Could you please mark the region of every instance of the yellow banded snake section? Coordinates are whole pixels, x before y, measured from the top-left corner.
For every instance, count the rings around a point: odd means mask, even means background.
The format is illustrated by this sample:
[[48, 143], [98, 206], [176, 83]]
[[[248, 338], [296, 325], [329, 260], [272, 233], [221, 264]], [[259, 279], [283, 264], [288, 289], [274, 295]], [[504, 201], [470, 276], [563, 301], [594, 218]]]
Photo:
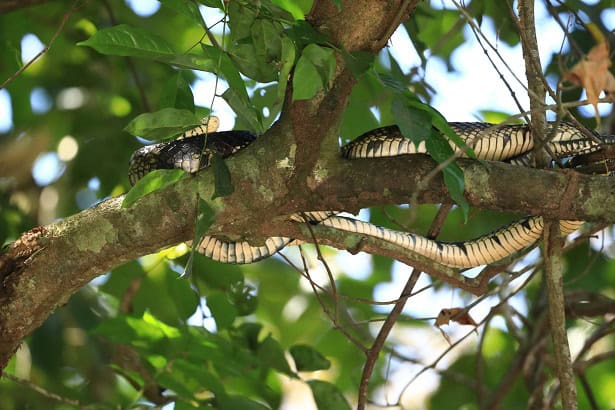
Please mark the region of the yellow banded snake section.
[[[475, 239], [462, 242], [443, 242], [429, 239], [416, 234], [392, 230], [354, 219], [340, 216], [335, 211], [321, 211], [291, 215], [290, 219], [297, 222], [318, 223], [328, 227], [373, 237], [396, 245], [450, 267], [467, 268], [499, 261], [535, 243], [541, 236], [543, 229], [543, 219], [539, 216], [527, 217]], [[177, 168], [193, 173], [208, 166], [213, 155], [228, 157], [251, 143], [256, 137], [247, 131], [230, 131], [205, 134], [196, 129], [189, 131], [175, 140], [143, 147], [136, 151], [130, 159], [129, 178], [132, 184], [152, 170]], [[528, 164], [528, 154], [534, 147], [535, 142], [530, 129], [527, 125], [496, 125], [485, 123], [450, 123], [451, 127], [474, 152], [478, 159], [504, 161], [520, 165]], [[397, 126], [388, 126], [369, 131], [341, 148], [342, 156], [350, 160], [364, 158], [382, 158], [410, 154], [426, 153], [425, 142], [416, 143], [402, 136]], [[212, 236], [205, 236], [196, 247], [197, 251], [214, 260], [226, 263], [252, 263], [272, 255], [293, 242], [292, 238], [278, 237], [267, 238], [261, 246], [255, 246], [245, 241], [231, 241]], [[588, 130], [581, 130], [567, 123], [560, 123], [550, 134], [551, 138], [545, 147], [556, 160], [589, 154], [601, 150], [604, 144], [615, 142], [613, 136], [602, 137]], [[571, 233], [582, 225], [583, 221], [560, 221], [560, 229], [563, 234]], [[451, 146], [459, 156], [464, 156], [463, 150], [451, 142]]]

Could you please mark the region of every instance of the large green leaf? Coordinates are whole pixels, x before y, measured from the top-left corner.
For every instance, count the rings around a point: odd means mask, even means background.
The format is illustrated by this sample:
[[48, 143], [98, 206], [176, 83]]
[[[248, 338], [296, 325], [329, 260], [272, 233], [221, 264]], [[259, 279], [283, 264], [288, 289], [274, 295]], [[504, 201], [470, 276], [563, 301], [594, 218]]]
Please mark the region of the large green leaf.
[[133, 135], [148, 139], [156, 140], [183, 132], [201, 125], [201, 120], [191, 111], [184, 109], [168, 108], [164, 108], [156, 112], [141, 114], [132, 120], [124, 129]]
[[79, 43], [77, 45], [88, 46], [103, 54], [125, 56], [152, 58], [171, 55], [175, 54], [173, 48], [162, 38], [143, 29], [123, 24], [115, 26], [99, 30], [91, 37], [87, 40]]
[[311, 99], [321, 90], [327, 89], [335, 71], [335, 60], [333, 50], [328, 48], [321, 47], [314, 44], [310, 44], [303, 50], [302, 54], [297, 63], [293, 78], [293, 100]]

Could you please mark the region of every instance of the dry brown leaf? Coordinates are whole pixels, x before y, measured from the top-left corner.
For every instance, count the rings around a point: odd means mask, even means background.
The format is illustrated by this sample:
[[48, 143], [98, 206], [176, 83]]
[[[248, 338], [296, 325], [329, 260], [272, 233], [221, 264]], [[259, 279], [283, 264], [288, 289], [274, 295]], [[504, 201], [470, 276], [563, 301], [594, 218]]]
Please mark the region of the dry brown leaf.
[[608, 43], [603, 41], [594, 46], [586, 56], [569, 70], [562, 75], [564, 79], [581, 86], [586, 90], [588, 101], [594, 106], [596, 118], [599, 121], [599, 116], [597, 108], [600, 93], [603, 91], [608, 95], [615, 96], [615, 78], [609, 70], [610, 64]]
[[451, 320], [458, 323], [462, 325], [471, 325], [475, 327], [479, 325], [475, 322], [466, 309], [462, 308], [451, 308], [449, 309], [442, 309], [438, 315], [435, 324], [438, 328], [442, 325], [447, 324], [448, 325]]
[[448, 325], [451, 321], [456, 322], [462, 325], [469, 325], [474, 326], [474, 331], [478, 336], [477, 327], [478, 325], [470, 315], [468, 311], [464, 308], [451, 308], [449, 309], [442, 309], [436, 318], [435, 325], [440, 331], [443, 336], [448, 343], [451, 344], [451, 341], [449, 337], [440, 326], [444, 325]]

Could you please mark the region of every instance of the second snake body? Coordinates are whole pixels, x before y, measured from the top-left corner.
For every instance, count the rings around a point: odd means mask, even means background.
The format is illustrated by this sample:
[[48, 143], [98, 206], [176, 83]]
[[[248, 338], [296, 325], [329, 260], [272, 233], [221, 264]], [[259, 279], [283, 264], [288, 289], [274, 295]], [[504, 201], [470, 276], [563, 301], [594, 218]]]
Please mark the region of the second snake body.
[[[416, 234], [392, 230], [354, 219], [338, 216], [332, 210], [291, 215], [290, 219], [301, 223], [307, 218], [311, 222], [341, 230], [375, 237], [431, 259], [441, 264], [457, 268], [468, 268], [498, 261], [531, 245], [539, 239], [543, 230], [543, 219], [539, 216], [527, 217], [476, 239], [462, 242], [443, 242], [429, 239]], [[166, 168], [178, 168], [192, 173], [208, 166], [213, 155], [230, 156], [251, 143], [256, 137], [247, 131], [232, 131], [203, 134], [190, 131], [176, 140], [148, 146], [135, 151], [130, 161], [129, 178], [133, 184], [147, 173], [155, 169]], [[485, 123], [450, 123], [451, 127], [474, 152], [478, 159], [505, 161], [521, 165], [527, 164], [527, 154], [534, 148], [534, 140], [530, 128], [525, 125], [508, 125], [502, 126]], [[426, 153], [425, 142], [416, 143], [402, 136], [397, 126], [388, 126], [367, 132], [341, 148], [342, 156], [349, 159], [388, 157], [409, 154]], [[196, 247], [197, 251], [217, 261], [228, 263], [251, 263], [272, 255], [290, 243], [293, 239], [284, 237], [270, 237], [260, 246], [254, 246], [245, 241], [233, 242], [211, 236], [205, 236]], [[571, 125], [562, 122], [552, 133], [552, 139], [545, 145], [549, 152], [557, 159], [590, 153], [601, 149], [600, 137], [588, 131], [583, 132]], [[580, 227], [583, 221], [560, 221], [560, 228], [563, 234], [571, 233]], [[451, 143], [451, 147], [460, 155], [464, 155], [460, 148]], [[614, 137], [606, 137], [610, 143]]]

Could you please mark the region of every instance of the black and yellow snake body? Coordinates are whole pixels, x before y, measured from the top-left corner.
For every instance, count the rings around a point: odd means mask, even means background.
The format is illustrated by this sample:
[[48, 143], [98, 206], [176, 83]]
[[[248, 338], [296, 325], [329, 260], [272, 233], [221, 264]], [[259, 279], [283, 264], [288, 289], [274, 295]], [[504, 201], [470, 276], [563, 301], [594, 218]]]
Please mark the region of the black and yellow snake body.
[[[447, 266], [458, 268], [468, 268], [498, 261], [535, 243], [541, 236], [544, 225], [542, 217], [538, 216], [527, 217], [478, 238], [462, 242], [442, 242], [411, 233], [392, 230], [354, 219], [338, 216], [332, 211], [321, 211], [289, 216], [292, 221], [317, 223], [333, 228], [374, 237], [397, 245]], [[143, 147], [136, 151], [130, 160], [129, 179], [132, 184], [154, 169], [177, 168], [193, 173], [208, 166], [213, 155], [227, 157], [247, 146], [257, 137], [246, 131], [213, 132], [206, 135], [204, 130], [194, 129], [175, 140]], [[519, 165], [528, 165], [528, 156], [535, 144], [529, 125], [496, 125], [485, 123], [450, 123], [451, 128], [456, 132], [467, 146], [471, 147], [478, 159], [504, 161]], [[389, 157], [427, 152], [424, 141], [417, 144], [402, 135], [397, 126], [387, 126], [369, 131], [341, 148], [342, 157], [349, 159]], [[272, 255], [292, 242], [292, 238], [280, 237], [267, 238], [262, 246], [254, 246], [245, 241], [232, 242], [212, 236], [204, 236], [196, 247], [197, 251], [217, 261], [228, 263], [251, 263]], [[592, 153], [601, 150], [605, 143], [614, 143], [614, 136], [602, 137], [588, 130], [582, 130], [566, 123], [560, 123], [551, 133], [551, 139], [545, 146], [555, 160]], [[560, 221], [561, 234], [570, 234], [582, 225], [583, 221]], [[451, 146], [460, 157], [465, 155], [462, 149], [451, 142]]]

